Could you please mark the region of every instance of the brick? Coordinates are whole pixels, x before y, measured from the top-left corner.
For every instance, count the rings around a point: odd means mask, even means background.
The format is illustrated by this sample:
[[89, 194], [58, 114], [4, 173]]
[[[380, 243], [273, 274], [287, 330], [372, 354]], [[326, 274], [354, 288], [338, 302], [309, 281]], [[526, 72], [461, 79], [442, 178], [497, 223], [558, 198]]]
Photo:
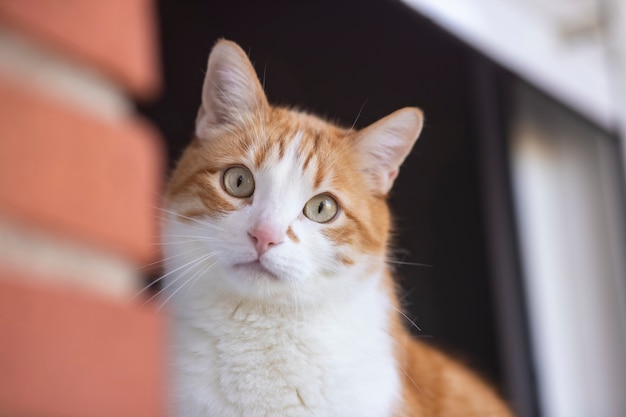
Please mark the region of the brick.
[[109, 75], [135, 94], [143, 98], [152, 96], [157, 92], [160, 85], [160, 76], [157, 52], [154, 4], [149, 0], [118, 0], [96, 1], [68, 0], [63, 1], [45, 0], [0, 0], [0, 22], [24, 34], [37, 42], [96, 68]]
[[161, 150], [158, 135], [145, 123], [138, 119], [125, 119], [115, 123], [108, 123], [94, 118], [87, 114], [64, 107], [62, 103], [46, 99], [26, 90], [21, 90], [0, 77], [0, 215], [5, 219], [39, 227], [46, 231], [102, 248], [134, 262], [143, 263], [152, 259], [155, 255], [156, 215], [161, 175]]
[[149, 308], [115, 303], [77, 292], [68, 292], [28, 286], [15, 279], [4, 280], [6, 272], [0, 272], [0, 389], [0, 416], [85, 417], [157, 417], [165, 415], [164, 404], [164, 319]]

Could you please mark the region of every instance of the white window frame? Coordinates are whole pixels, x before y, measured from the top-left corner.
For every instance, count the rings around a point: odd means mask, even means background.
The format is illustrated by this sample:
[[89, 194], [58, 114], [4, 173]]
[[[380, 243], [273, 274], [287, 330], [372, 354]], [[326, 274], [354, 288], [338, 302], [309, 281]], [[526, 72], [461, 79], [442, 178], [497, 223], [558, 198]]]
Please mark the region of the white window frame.
[[[408, 5], [543, 93], [537, 93], [520, 83], [513, 93], [515, 107], [509, 157], [528, 319], [542, 417], [623, 416], [626, 409], [626, 254], [624, 191], [626, 158], [626, 30], [626, 2], [618, 0], [583, 0], [555, 1], [541, 11], [543, 3], [515, 0], [402, 0]], [[597, 20], [588, 28], [569, 8], [598, 6]], [[622, 138], [621, 155], [615, 141], [609, 134]], [[549, 96], [575, 112], [570, 112], [550, 101]], [[571, 29], [580, 31], [584, 36], [566, 36]], [[593, 128], [585, 119], [602, 129]]]

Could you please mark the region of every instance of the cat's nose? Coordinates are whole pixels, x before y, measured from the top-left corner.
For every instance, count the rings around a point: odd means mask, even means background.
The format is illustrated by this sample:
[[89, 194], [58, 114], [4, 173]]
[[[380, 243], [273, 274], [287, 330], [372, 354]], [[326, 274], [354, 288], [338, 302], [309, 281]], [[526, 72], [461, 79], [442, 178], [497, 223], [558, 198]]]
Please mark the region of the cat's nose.
[[248, 233], [255, 245], [258, 255], [260, 256], [267, 252], [270, 248], [283, 242], [284, 234], [279, 228], [269, 225], [261, 225], [254, 228], [250, 231]]

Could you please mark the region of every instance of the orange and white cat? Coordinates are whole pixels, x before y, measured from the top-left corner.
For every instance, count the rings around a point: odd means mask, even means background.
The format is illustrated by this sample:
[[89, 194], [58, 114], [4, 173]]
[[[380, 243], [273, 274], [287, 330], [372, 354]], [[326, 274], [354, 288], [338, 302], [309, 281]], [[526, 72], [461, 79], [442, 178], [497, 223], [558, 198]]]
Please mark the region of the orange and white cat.
[[387, 262], [390, 216], [386, 200], [400, 166], [422, 130], [422, 112], [414, 107], [401, 109], [360, 131], [338, 127], [308, 114], [269, 105], [255, 72], [245, 53], [233, 42], [219, 41], [210, 54], [194, 138], [174, 171], [166, 193], [166, 219], [162, 228], [168, 290], [173, 312], [173, 404], [177, 417], [281, 416], [359, 417], [442, 416], [511, 416], [507, 408], [489, 388], [467, 370], [436, 351], [412, 339], [401, 324], [399, 304]]

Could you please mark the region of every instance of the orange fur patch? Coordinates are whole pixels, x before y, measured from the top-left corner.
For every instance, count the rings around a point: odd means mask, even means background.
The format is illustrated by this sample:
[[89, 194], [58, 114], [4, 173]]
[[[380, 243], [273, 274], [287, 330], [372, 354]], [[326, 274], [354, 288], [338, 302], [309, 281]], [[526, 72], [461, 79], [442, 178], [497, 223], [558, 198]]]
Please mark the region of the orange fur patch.
[[287, 230], [286, 234], [293, 242], [298, 243], [301, 241], [290, 226]]
[[353, 266], [355, 263], [355, 261], [351, 258], [344, 255], [340, 255], [338, 258], [338, 260], [342, 263], [347, 266]]

